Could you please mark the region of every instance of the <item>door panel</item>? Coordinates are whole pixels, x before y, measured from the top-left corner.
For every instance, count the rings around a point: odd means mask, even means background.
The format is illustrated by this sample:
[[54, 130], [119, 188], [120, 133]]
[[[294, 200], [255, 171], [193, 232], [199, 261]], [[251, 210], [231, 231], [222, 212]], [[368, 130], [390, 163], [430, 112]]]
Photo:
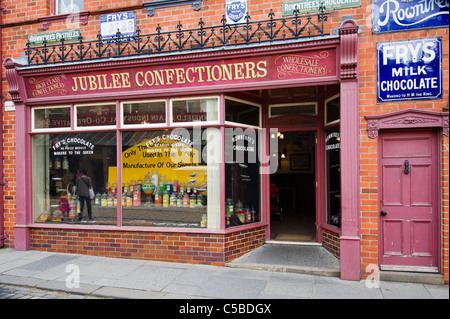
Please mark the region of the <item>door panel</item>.
[[411, 252], [412, 256], [417, 256], [415, 257], [424, 256], [428, 257], [432, 256], [432, 220], [412, 220], [411, 223]]
[[410, 190], [411, 206], [432, 206], [432, 197], [431, 170], [432, 168], [430, 164], [423, 163], [425, 164], [411, 164], [411, 185]]
[[399, 206], [403, 205], [403, 198], [402, 194], [403, 186], [403, 182], [401, 173], [402, 169], [401, 170], [401, 165], [395, 164], [397, 165], [389, 165], [387, 164], [383, 166], [383, 176], [385, 176], [385, 181], [383, 189], [383, 202], [385, 206]]
[[403, 241], [404, 233], [403, 235], [404, 223], [402, 220], [394, 220], [390, 219], [390, 220], [383, 220], [384, 232], [384, 255], [394, 255], [401, 256], [404, 254], [403, 245]]
[[438, 271], [439, 241], [439, 215], [438, 210], [439, 204], [438, 155], [438, 135], [430, 131], [404, 131], [380, 134], [379, 161], [379, 190], [380, 202], [379, 229], [380, 251], [380, 264], [382, 269], [398, 269], [428, 271]]

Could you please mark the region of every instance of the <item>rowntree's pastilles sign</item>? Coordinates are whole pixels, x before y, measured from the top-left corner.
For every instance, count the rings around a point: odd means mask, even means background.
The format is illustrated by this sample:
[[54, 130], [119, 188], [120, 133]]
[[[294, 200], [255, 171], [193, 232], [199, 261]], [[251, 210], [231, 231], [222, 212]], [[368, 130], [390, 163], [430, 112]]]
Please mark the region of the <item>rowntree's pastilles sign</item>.
[[449, 23], [449, 0], [372, 0], [372, 29], [373, 33], [393, 32], [399, 31], [437, 27], [448, 27]]
[[408, 41], [379, 43], [377, 45], [377, 60], [378, 70], [377, 93], [379, 102], [421, 99], [437, 99], [442, 98], [443, 85], [442, 76], [442, 65], [441, 61], [442, 51], [442, 38], [427, 38], [425, 39], [417, 39]]

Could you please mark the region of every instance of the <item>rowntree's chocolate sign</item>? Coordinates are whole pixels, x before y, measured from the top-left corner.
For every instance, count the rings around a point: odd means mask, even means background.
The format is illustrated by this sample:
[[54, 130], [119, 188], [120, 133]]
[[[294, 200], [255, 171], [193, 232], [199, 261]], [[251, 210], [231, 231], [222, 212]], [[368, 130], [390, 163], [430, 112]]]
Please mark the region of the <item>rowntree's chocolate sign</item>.
[[277, 55], [239, 59], [199, 62], [188, 64], [174, 64], [124, 69], [61, 74], [24, 78], [29, 99], [38, 98], [69, 96], [85, 94], [115, 93], [133, 91], [150, 91], [154, 90], [186, 88], [199, 86], [238, 85], [249, 83], [299, 79], [307, 79], [323, 77], [332, 77], [337, 75], [336, 66], [336, 49], [332, 49], [302, 52], [291, 54]]

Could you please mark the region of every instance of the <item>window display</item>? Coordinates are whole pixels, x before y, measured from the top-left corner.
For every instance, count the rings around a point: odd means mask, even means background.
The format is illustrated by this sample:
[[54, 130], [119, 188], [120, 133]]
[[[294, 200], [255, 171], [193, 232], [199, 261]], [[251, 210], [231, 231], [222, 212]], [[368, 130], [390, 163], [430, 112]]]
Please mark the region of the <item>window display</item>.
[[[71, 223], [78, 222], [77, 217], [82, 208], [76, 190], [77, 181], [82, 176], [83, 172], [90, 178], [94, 193], [96, 193], [95, 201], [96, 203], [100, 194], [106, 194], [105, 186], [110, 175], [117, 175], [116, 166], [116, 133], [99, 133], [57, 134], [42, 134], [33, 136], [33, 218], [34, 222], [48, 222]], [[97, 224], [116, 224], [117, 216], [116, 209], [100, 210], [95, 207], [93, 198], [91, 199], [93, 218]], [[82, 222], [87, 221], [88, 215], [87, 206], [83, 205], [85, 218]]]
[[225, 145], [226, 153], [230, 156], [226, 156], [225, 177], [225, 184], [226, 189], [225, 194], [226, 198], [225, 207], [225, 220], [226, 227], [231, 227], [260, 221], [260, 180], [258, 156], [258, 146], [257, 131], [252, 129], [243, 130], [239, 128], [235, 129], [227, 128], [226, 131]]
[[[249, 128], [201, 127], [195, 124], [199, 121], [210, 126], [219, 124], [218, 97], [125, 102], [120, 104], [120, 128], [116, 124], [116, 103], [37, 108], [33, 110], [34, 131], [32, 137], [33, 165], [33, 221], [37, 223], [78, 223], [91, 222], [97, 225], [196, 228], [217, 229], [260, 221], [260, 183], [258, 149], [258, 129]], [[260, 106], [229, 100], [228, 115], [232, 116], [231, 120], [247, 123], [249, 114], [256, 116], [254, 125], [260, 125]], [[183, 122], [187, 127], [167, 127], [167, 105], [171, 108], [171, 122]], [[64, 120], [57, 134], [52, 133], [53, 121]], [[229, 131], [231, 135], [223, 137], [222, 131]], [[223, 171], [223, 158], [224, 154], [226, 163]], [[226, 215], [224, 210], [225, 198], [227, 207]], [[224, 195], [223, 184], [226, 188]]]
[[340, 174], [340, 138], [339, 127], [332, 128], [326, 132], [325, 147], [327, 174], [327, 223], [334, 226], [340, 227], [341, 221], [341, 192], [340, 181], [341, 183]]
[[[182, 129], [145, 131], [139, 132], [124, 132], [122, 138], [122, 211], [123, 225], [131, 225], [169, 227], [185, 227], [218, 228], [217, 220], [220, 212], [217, 208], [219, 204], [219, 195], [220, 177], [217, 164], [206, 162], [207, 147], [213, 147], [212, 143], [218, 143], [219, 139], [213, 142], [208, 143], [208, 136], [218, 129], [211, 128], [202, 130]], [[110, 175], [109, 184], [116, 185], [115, 177]], [[211, 191], [213, 197], [208, 196]]]

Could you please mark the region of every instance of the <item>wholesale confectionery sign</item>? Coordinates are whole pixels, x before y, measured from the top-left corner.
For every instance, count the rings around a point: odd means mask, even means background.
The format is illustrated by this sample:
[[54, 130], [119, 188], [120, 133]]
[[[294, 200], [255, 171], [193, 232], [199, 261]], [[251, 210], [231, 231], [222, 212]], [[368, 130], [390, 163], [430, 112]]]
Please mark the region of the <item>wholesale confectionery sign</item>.
[[179, 64], [144, 66], [126, 69], [93, 71], [65, 74], [48, 75], [29, 77], [25, 79], [27, 94], [29, 98], [42, 98], [68, 96], [83, 94], [105, 94], [136, 91], [152, 91], [166, 89], [177, 89], [198, 87], [226, 85], [241, 85], [245, 83], [249, 83], [290, 80], [328, 79], [337, 77], [336, 64], [336, 49], [317, 50], [286, 54], [213, 61], [205, 61], [188, 64]]
[[421, 99], [437, 99], [442, 98], [443, 89], [442, 68], [442, 38], [427, 38], [408, 41], [377, 43], [377, 60], [378, 70], [377, 93], [379, 102]]
[[437, 27], [448, 27], [449, 23], [449, 0], [372, 0], [372, 29], [373, 33], [393, 32], [399, 31]]

